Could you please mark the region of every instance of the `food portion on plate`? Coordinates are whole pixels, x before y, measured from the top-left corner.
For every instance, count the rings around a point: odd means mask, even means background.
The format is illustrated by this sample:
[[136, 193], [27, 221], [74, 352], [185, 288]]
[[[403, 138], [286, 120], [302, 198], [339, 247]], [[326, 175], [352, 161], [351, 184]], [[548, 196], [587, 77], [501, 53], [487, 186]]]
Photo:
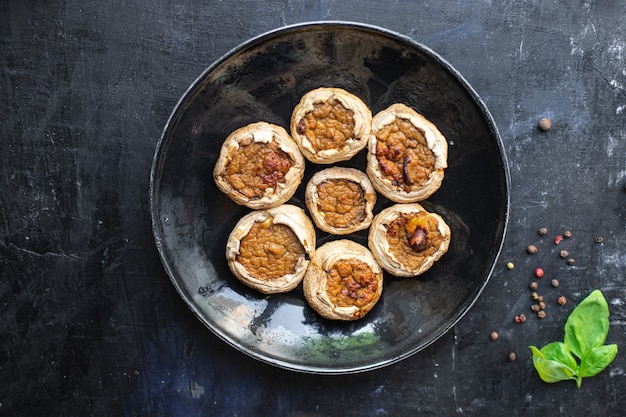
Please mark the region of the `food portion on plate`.
[[219, 156], [212, 175], [218, 188], [236, 203], [254, 209], [264, 209], [275, 207], [288, 201], [295, 193], [303, 178], [305, 166], [305, 161], [298, 147], [289, 134], [283, 127], [265, 122], [256, 122], [237, 129], [226, 138], [221, 147]]
[[426, 271], [448, 251], [451, 237], [451, 232], [449, 227], [441, 216], [435, 213], [430, 213], [417, 203], [396, 204], [383, 210], [374, 217], [369, 231], [368, 245], [375, 258], [383, 269], [398, 277], [412, 277], [420, 275]]
[[319, 314], [327, 319], [349, 321], [358, 319], [366, 315], [375, 305], [380, 298], [383, 288], [383, 272], [371, 253], [366, 247], [350, 240], [343, 239], [325, 243], [316, 250], [311, 260], [303, 281], [303, 288], [305, 297], [310, 306]]
[[397, 203], [410, 203], [424, 200], [431, 196], [441, 186], [444, 176], [444, 170], [447, 166], [448, 145], [446, 139], [435, 125], [415, 110], [401, 103], [396, 103], [381, 111], [373, 117], [372, 128], [368, 143], [367, 172], [374, 187], [384, 196]]
[[316, 172], [306, 185], [305, 196], [306, 207], [316, 226], [326, 232], [339, 235], [344, 235], [369, 228], [373, 217], [373, 211], [376, 200], [376, 193], [366, 174], [357, 169], [335, 166]]
[[[229, 235], [226, 247], [226, 258], [232, 273], [244, 284], [264, 294], [290, 292], [302, 282], [305, 300], [318, 314], [328, 319], [347, 321], [359, 319], [369, 312], [381, 297], [383, 286], [383, 270], [396, 277], [414, 277], [422, 274], [445, 254], [450, 244], [451, 230], [441, 216], [427, 211], [417, 202], [428, 198], [441, 186], [447, 164], [447, 141], [434, 124], [408, 106], [396, 103], [372, 117], [370, 109], [356, 96], [340, 88], [317, 88], [304, 95], [293, 111], [290, 122], [291, 136], [283, 127], [265, 122], [252, 123], [232, 132], [223, 143], [214, 171], [214, 178], [218, 188], [236, 203], [254, 209], [239, 220]], [[304, 176], [305, 159], [325, 167], [317, 171], [306, 184], [304, 195], [306, 210], [288, 202], [295, 194]], [[347, 236], [369, 228], [367, 247], [347, 238], [330, 241], [316, 248], [316, 228], [329, 234]], [[367, 146], [366, 162], [361, 169], [326, 165], [349, 160]], [[377, 191], [394, 204], [374, 215]]]
[[348, 160], [367, 146], [368, 139], [371, 129], [372, 115], [370, 109], [359, 97], [343, 89], [321, 87], [304, 94], [292, 112], [290, 123], [291, 135], [298, 144], [303, 154], [309, 161], [319, 164], [331, 164], [336, 162]]
[[231, 271], [244, 284], [265, 294], [287, 292], [295, 288], [302, 280], [316, 247], [316, 234], [312, 223], [301, 208], [287, 203], [274, 208], [252, 211], [239, 220], [228, 237], [226, 248], [226, 258]]

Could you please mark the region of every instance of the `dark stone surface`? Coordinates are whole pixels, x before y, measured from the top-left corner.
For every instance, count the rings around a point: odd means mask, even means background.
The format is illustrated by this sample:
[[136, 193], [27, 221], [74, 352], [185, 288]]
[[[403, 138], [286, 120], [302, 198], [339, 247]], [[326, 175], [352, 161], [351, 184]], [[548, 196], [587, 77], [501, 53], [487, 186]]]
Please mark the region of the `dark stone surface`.
[[[626, 289], [623, 282], [626, 265], [626, 20], [626, 4], [619, 1], [353, 1], [184, 1], [42, 2], [5, 0], [0, 5], [0, 415], [217, 416], [510, 415], [621, 416], [626, 405], [626, 360], [622, 351], [608, 368], [576, 388], [574, 382], [544, 384], [533, 370], [528, 345], [542, 345], [561, 338], [564, 320], [576, 304], [594, 288], [602, 289], [611, 309], [609, 343], [625, 344]], [[323, 19], [358, 21], [382, 26], [408, 36], [438, 52], [463, 74], [489, 107], [502, 136], [511, 169], [511, 220], [504, 248], [493, 277], [477, 303], [455, 328], [421, 353], [381, 370], [349, 376], [312, 376], [276, 369], [239, 353], [211, 334], [189, 311], [172, 286], [159, 261], [151, 233], [148, 197], [149, 174], [155, 145], [174, 106], [191, 83], [215, 59], [248, 38], [286, 24]], [[547, 271], [540, 284], [548, 305], [546, 319], [539, 321], [530, 312], [528, 284], [537, 265]], [[568, 228], [574, 236], [555, 247], [551, 239]], [[544, 115], [552, 120], [552, 130], [541, 133], [536, 125]], [[564, 247], [577, 261], [570, 267], [557, 254]], [[540, 251], [532, 257], [524, 251], [529, 242], [538, 245]], [[524, 324], [514, 324], [514, 317], [523, 312], [530, 318]], [[543, 239], [535, 231], [543, 225], [550, 231]], [[555, 303], [561, 293], [569, 299], [564, 307]], [[554, 276], [562, 283], [557, 289], [547, 283]], [[501, 335], [496, 342], [488, 340], [493, 329]], [[516, 362], [506, 360], [510, 351], [518, 353]], [[507, 261], [515, 262], [514, 270], [504, 268]]]

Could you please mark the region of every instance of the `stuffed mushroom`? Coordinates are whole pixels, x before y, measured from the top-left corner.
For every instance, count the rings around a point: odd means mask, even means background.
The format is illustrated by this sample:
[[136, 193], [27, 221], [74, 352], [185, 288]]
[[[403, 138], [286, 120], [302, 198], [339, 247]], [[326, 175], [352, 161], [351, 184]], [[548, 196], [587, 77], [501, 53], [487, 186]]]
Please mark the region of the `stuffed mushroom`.
[[306, 93], [295, 107], [292, 113], [290, 124], [291, 135], [299, 146], [304, 156], [313, 163], [322, 164], [328, 164], [347, 160], [366, 147], [371, 128], [372, 115], [370, 110], [360, 98], [340, 88], [330, 88], [322, 87]]
[[312, 223], [301, 208], [287, 204], [275, 208], [250, 212], [239, 220], [228, 237], [226, 251], [227, 262], [234, 275], [244, 284], [265, 294], [288, 292], [297, 286], [302, 280], [309, 264], [311, 257], [315, 251], [316, 241], [315, 231]]
[[321, 230], [334, 234], [343, 235], [366, 229], [371, 223], [373, 216], [373, 210], [376, 200], [376, 193], [366, 174], [356, 169], [341, 167], [332, 167], [316, 172], [307, 184], [305, 192], [305, 203], [314, 222]]
[[297, 145], [285, 129], [280, 126], [264, 122], [256, 122], [235, 130], [226, 139], [221, 147], [219, 156], [214, 169], [213, 176], [218, 189], [224, 193], [236, 203], [254, 209], [263, 209], [275, 207], [288, 201], [296, 191], [303, 178], [305, 166], [305, 161]]
[[435, 213], [428, 212], [418, 203], [410, 204], [397, 204], [383, 210], [374, 217], [369, 231], [368, 245], [378, 263], [384, 269], [393, 275], [401, 277], [413, 277], [424, 273], [447, 252], [451, 238], [451, 230], [442, 217]]
[[431, 196], [441, 185], [444, 178], [444, 170], [447, 166], [448, 145], [446, 139], [434, 124], [411, 108], [401, 103], [396, 103], [378, 113], [373, 117], [371, 134], [369, 138], [366, 172], [377, 191], [396, 203], [418, 202]]
[[317, 313], [326, 318], [332, 320], [353, 321], [365, 316], [375, 305], [381, 297], [383, 286], [383, 272], [370, 251], [365, 247], [351, 240], [342, 239], [329, 242], [318, 248], [313, 256], [303, 281], [304, 294], [308, 303]]

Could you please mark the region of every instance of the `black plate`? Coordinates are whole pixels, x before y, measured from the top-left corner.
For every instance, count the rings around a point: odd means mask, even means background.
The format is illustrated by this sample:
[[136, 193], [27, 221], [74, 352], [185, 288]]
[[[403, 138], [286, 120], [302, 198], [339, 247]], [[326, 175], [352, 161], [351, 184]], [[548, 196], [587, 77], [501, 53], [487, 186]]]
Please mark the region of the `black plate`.
[[[496, 127], [486, 107], [465, 80], [436, 53], [410, 39], [383, 29], [354, 23], [324, 22], [288, 26], [247, 41], [210, 66], [193, 84], [175, 108], [157, 147], [151, 173], [151, 206], [155, 240], [164, 265], [176, 289], [200, 320], [214, 333], [239, 350], [266, 363], [303, 372], [334, 374], [357, 372], [381, 367], [398, 361], [423, 349], [449, 330], [469, 310], [488, 281], [501, 248], [507, 224], [509, 201], [509, 177], [505, 154]], [[348, 323], [327, 321], [316, 314], [305, 302], [301, 286], [287, 294], [264, 296], [244, 286], [231, 274], [225, 260], [225, 242], [236, 221], [250, 210], [235, 204], [217, 190], [211, 177], [221, 144], [230, 132], [251, 122], [266, 121], [288, 128], [292, 109], [304, 93], [320, 86], [344, 88], [361, 97], [375, 113], [396, 102], [403, 102], [425, 115], [438, 126], [449, 142], [449, 165], [442, 187], [423, 205], [443, 216], [453, 230], [449, 252], [422, 277], [403, 279], [386, 275], [382, 299], [364, 319]], [[303, 207], [303, 185], [319, 167], [307, 163], [305, 180], [290, 203]], [[364, 151], [343, 165], [365, 169]], [[366, 245], [366, 231], [349, 237]], [[318, 230], [318, 245], [333, 238]], [[376, 212], [391, 204], [381, 195]]]

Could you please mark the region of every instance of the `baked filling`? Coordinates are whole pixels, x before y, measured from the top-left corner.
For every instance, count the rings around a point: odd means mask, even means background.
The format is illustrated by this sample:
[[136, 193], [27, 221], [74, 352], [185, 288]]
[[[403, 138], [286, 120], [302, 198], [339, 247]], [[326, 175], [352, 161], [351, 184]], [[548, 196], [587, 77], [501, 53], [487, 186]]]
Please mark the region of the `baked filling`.
[[231, 187], [249, 199], [257, 199], [262, 197], [267, 189], [273, 189], [280, 183], [284, 183], [286, 175], [294, 161], [281, 149], [279, 144], [274, 141], [267, 143], [254, 142], [252, 139], [241, 142], [238, 149], [233, 153], [227, 165], [223, 176], [225, 181], [229, 183]]
[[365, 197], [362, 187], [357, 183], [353, 181], [342, 179], [326, 180], [317, 186], [318, 210], [324, 214], [324, 219], [327, 224], [336, 228], [347, 228], [355, 223], [363, 221], [366, 215], [365, 210]]
[[426, 212], [419, 212], [417, 213], [402, 213], [392, 221], [385, 225], [386, 233], [386, 238], [389, 245], [389, 249], [393, 255], [401, 264], [410, 269], [414, 269], [419, 267], [430, 257], [439, 250], [441, 245], [445, 239], [439, 231], [439, 224], [437, 219]]
[[297, 131], [300, 135], [304, 135], [310, 143], [315, 152], [332, 149], [342, 149], [348, 140], [353, 138], [355, 126], [354, 117], [354, 112], [346, 108], [338, 99], [331, 98], [326, 101], [313, 104], [313, 110], [306, 113], [299, 121], [297, 125]]
[[376, 157], [384, 178], [388, 179], [395, 186], [401, 187], [407, 192], [411, 191], [411, 187], [424, 184], [435, 167], [436, 158], [433, 152], [428, 146], [423, 132], [418, 129], [408, 120], [396, 117], [393, 122], [385, 126], [376, 132]]
[[255, 278], [266, 281], [278, 278], [295, 272], [300, 259], [305, 256], [305, 249], [292, 229], [284, 224], [275, 224], [270, 216], [264, 222], [255, 222], [246, 236], [241, 239], [237, 261], [242, 264], [248, 273]]
[[378, 287], [379, 283], [376, 275], [366, 263], [356, 260], [340, 260], [334, 264], [328, 272], [328, 277], [326, 285], [326, 291], [331, 302], [338, 307], [346, 307], [355, 306], [359, 308], [366, 306], [378, 297]]

